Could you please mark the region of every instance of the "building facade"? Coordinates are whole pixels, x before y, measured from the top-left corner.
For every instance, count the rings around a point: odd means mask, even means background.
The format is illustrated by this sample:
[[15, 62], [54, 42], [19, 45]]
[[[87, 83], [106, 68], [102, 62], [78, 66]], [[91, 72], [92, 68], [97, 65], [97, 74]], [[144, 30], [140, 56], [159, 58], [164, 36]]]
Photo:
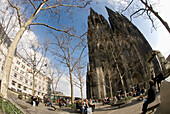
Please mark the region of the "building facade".
[[[30, 69], [32, 69], [31, 65], [18, 53], [17, 53], [13, 60], [13, 62], [10, 74], [9, 87], [10, 89], [15, 91], [22, 92], [22, 93], [32, 95], [33, 81], [33, 76], [31, 72], [30, 73]], [[44, 74], [40, 73], [36, 76], [35, 77], [35, 91], [34, 93], [42, 98], [46, 94], [48, 95], [50, 93], [50, 89], [49, 87], [50, 79]]]
[[[10, 75], [9, 80], [9, 84], [8, 88], [13, 91], [22, 93], [26, 95], [32, 95], [33, 81], [33, 76], [31, 72], [30, 71], [32, 68], [31, 64], [30, 64], [17, 52], [15, 52], [15, 55], [13, 59]], [[44, 74], [40, 72], [36, 77], [35, 75], [35, 95], [40, 96], [40, 98], [43, 98], [44, 95], [46, 95], [50, 97], [51, 93], [51, 79], [45, 74]], [[5, 58], [7, 54], [8, 50], [9, 45], [10, 47], [11, 42], [8, 37], [4, 42], [3, 40], [3, 36], [8, 36], [6, 35], [1, 35], [4, 34], [2, 27], [1, 28], [1, 33], [0, 31], [1, 39], [1, 41], [3, 41], [3, 42], [0, 46], [0, 84], [2, 79], [2, 75], [3, 67], [5, 62]]]
[[[149, 68], [147, 61], [147, 56], [152, 49], [148, 42], [139, 30], [124, 16], [118, 13], [114, 12], [108, 8], [106, 8], [109, 16], [109, 24], [103, 16], [98, 14], [91, 8], [90, 15], [88, 18], [88, 36], [87, 34], [89, 53], [89, 65], [87, 69], [86, 87], [87, 91], [87, 98], [99, 98], [99, 99], [112, 96], [122, 92], [124, 86], [126, 92], [132, 92], [136, 86], [148, 88], [148, 80], [151, 79]], [[159, 67], [158, 61], [154, 58], [152, 62], [154, 71], [158, 71]]]

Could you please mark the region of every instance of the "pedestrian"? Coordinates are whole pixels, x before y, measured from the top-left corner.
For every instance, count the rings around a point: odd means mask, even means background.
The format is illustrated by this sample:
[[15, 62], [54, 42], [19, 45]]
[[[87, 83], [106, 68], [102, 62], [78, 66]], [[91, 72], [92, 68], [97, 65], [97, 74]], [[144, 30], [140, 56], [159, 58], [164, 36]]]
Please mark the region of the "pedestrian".
[[38, 96], [37, 95], [36, 102], [36, 106], [38, 106], [40, 101], [40, 97]]
[[96, 104], [92, 102], [92, 100], [91, 98], [88, 102], [89, 107], [93, 108], [92, 109], [92, 111], [93, 113], [96, 105]]
[[49, 97], [47, 100], [47, 106], [51, 106], [50, 107], [54, 108], [55, 111], [56, 109], [52, 104], [50, 101]]
[[159, 91], [160, 91], [160, 86], [161, 82], [164, 78], [163, 79], [163, 74], [160, 72], [156, 77], [157, 86]]
[[32, 102], [33, 106], [36, 106], [36, 99], [37, 99], [35, 95], [35, 93], [32, 97]]
[[45, 94], [43, 98], [45, 106], [47, 106], [47, 104], [48, 100], [46, 95]]
[[147, 100], [144, 102], [142, 110], [143, 111], [142, 114], [146, 114], [148, 105], [149, 104], [155, 100], [156, 94], [156, 89], [154, 85], [154, 81], [152, 80], [150, 80], [149, 83], [150, 87], [148, 91], [148, 93]]

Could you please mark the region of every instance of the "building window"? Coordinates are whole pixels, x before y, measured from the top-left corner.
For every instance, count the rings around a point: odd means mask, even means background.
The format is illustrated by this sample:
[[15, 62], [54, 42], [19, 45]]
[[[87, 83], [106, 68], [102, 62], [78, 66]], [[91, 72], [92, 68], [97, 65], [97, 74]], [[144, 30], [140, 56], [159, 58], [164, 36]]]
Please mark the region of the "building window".
[[24, 69], [25, 69], [25, 66], [24, 65], [20, 66]]
[[26, 90], [27, 87], [24, 86], [24, 90]]
[[44, 91], [44, 88], [43, 89]]
[[31, 65], [27, 64], [28, 67], [31, 67], [29, 66]]
[[15, 69], [17, 72], [19, 68], [16, 66], [15, 65]]
[[24, 71], [21, 70], [20, 73], [23, 74], [24, 74]]
[[23, 77], [20, 77], [20, 80], [23, 80]]
[[21, 84], [18, 84], [18, 88], [21, 88]]
[[17, 64], [20, 65], [20, 63], [21, 62], [17, 61]]
[[18, 74], [14, 73], [14, 77], [17, 77], [17, 75]]
[[25, 80], [25, 83], [28, 83], [28, 80]]
[[25, 60], [22, 60], [23, 63], [26, 63]]
[[32, 82], [30, 82], [31, 87], [32, 86]]
[[29, 74], [25, 74], [26, 77], [29, 77]]
[[37, 85], [34, 86], [37, 87]]
[[12, 85], [15, 86], [16, 82], [12, 80]]
[[39, 89], [41, 89], [41, 86], [39, 86]]
[[38, 95], [40, 95], [40, 92], [38, 92]]

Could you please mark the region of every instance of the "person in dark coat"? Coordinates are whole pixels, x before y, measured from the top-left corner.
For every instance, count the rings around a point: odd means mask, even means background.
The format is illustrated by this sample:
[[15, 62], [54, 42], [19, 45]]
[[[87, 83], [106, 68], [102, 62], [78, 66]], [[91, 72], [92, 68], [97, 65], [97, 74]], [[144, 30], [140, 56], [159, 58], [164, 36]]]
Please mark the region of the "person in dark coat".
[[160, 86], [161, 82], [164, 78], [163, 79], [163, 75], [164, 74], [160, 73], [156, 76], [157, 87], [158, 85], [158, 89], [160, 92]]
[[45, 107], [47, 105], [48, 99], [46, 95], [44, 95], [44, 98], [43, 96]]
[[144, 102], [142, 110], [143, 111], [142, 114], [146, 114], [147, 110], [148, 104], [152, 103], [155, 99], [156, 95], [156, 89], [154, 85], [154, 81], [152, 80], [150, 80], [149, 83], [150, 87], [148, 91], [148, 93], [147, 100]]
[[54, 108], [55, 111], [56, 109], [52, 104], [52, 103], [48, 97], [47, 102], [47, 106], [51, 106], [50, 107]]
[[37, 96], [36, 101], [36, 106], [38, 106], [40, 102], [40, 98], [41, 97]]
[[32, 102], [33, 106], [36, 106], [36, 102], [37, 96], [36, 98], [35, 93], [32, 97]]

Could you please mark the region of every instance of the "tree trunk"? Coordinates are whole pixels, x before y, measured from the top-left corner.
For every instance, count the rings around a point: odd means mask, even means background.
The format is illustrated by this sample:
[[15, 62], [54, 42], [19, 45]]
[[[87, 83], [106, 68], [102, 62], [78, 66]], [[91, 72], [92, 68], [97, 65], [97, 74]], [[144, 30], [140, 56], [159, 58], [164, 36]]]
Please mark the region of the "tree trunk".
[[45, 3], [44, 1], [43, 3], [41, 3], [37, 9], [33, 14], [27, 21], [24, 26], [21, 27], [14, 38], [14, 39], [11, 44], [8, 50], [8, 54], [7, 54], [5, 63], [3, 72], [2, 83], [1, 92], [4, 98], [8, 98], [8, 88], [9, 80], [10, 72], [12, 64], [12, 61], [14, 56], [15, 50], [18, 44], [18, 43], [20, 40], [27, 27], [32, 23], [32, 21], [34, 18], [39, 12]]
[[82, 102], [83, 100], [83, 88], [82, 83], [82, 79], [80, 77], [80, 84], [81, 96]]
[[54, 102], [56, 102], [56, 93], [54, 87], [54, 81], [53, 83], [54, 80], [52, 78], [52, 88], [54, 95]]
[[7, 54], [5, 63], [3, 71], [2, 80], [2, 85], [1, 92], [4, 98], [7, 98], [8, 94], [8, 89], [9, 79], [11, 68], [14, 55], [15, 51], [16, 48], [18, 43], [21, 38], [21, 37], [26, 29], [26, 27], [21, 27], [21, 28], [17, 33], [15, 37], [8, 50], [8, 54]]
[[127, 96], [124, 83], [123, 78], [123, 76], [122, 76], [120, 71], [119, 68], [118, 64], [116, 62], [117, 62], [114, 56], [113, 54], [114, 63], [115, 62], [117, 71], [119, 75], [122, 86], [122, 90], [126, 99]]
[[70, 76], [70, 80], [71, 90], [71, 104], [75, 103], [74, 102], [73, 90], [73, 86], [72, 75], [72, 71], [69, 71]]
[[35, 83], [35, 76], [33, 72], [33, 78], [32, 91], [32, 97], [34, 95]]
[[113, 97], [112, 88], [110, 76], [109, 74], [109, 84], [110, 88], [109, 86], [110, 91], [110, 95], [112, 100], [113, 100]]

